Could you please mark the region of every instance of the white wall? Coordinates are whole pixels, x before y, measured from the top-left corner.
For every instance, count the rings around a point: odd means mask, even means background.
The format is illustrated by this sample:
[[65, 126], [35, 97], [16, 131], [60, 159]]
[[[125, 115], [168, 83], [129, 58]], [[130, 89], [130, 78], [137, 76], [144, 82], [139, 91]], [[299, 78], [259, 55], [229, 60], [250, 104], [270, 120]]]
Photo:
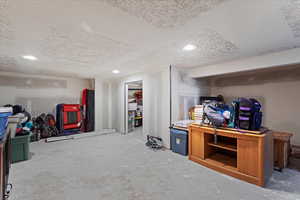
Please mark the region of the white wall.
[[91, 80], [83, 79], [68, 78], [58, 77], [42, 76], [28, 75], [23, 75], [11, 73], [7, 73], [1, 72], [0, 77], [0, 90], [1, 96], [0, 101], [0, 105], [11, 104], [20, 104], [24, 106], [34, 117], [42, 113], [55, 113], [55, 108], [57, 104], [62, 103], [80, 103], [81, 91], [85, 88], [91, 88], [92, 86]]
[[107, 120], [108, 106], [107, 104], [108, 100], [108, 92], [107, 87], [108, 89], [108, 84], [102, 80], [97, 78], [95, 80], [95, 130], [99, 131], [105, 128], [108, 128]]
[[[160, 72], [146, 73], [142, 73], [117, 79], [102, 82], [100, 78], [95, 80], [96, 96], [96, 126], [99, 130], [105, 128], [114, 128], [123, 134], [125, 131], [124, 123], [125, 115], [125, 84], [130, 82], [143, 81], [143, 136], [150, 135], [162, 137], [165, 147], [170, 148], [169, 128], [170, 124], [170, 73], [168, 67], [166, 69]], [[205, 82], [188, 77], [186, 73], [173, 67], [172, 72], [172, 122], [183, 119], [183, 113], [185, 108], [182, 102], [191, 98], [195, 100], [196, 105], [199, 100], [200, 96], [209, 94], [209, 88]], [[104, 122], [106, 118], [108, 120]]]
[[[294, 144], [300, 144], [300, 129], [299, 120], [300, 106], [298, 106], [299, 93], [300, 89], [300, 77], [299, 72], [290, 71], [289, 73], [285, 72], [286, 69], [290, 70], [290, 66], [294, 66], [300, 63], [300, 48], [294, 48], [294, 49], [247, 58], [213, 65], [198, 67], [187, 70], [190, 77], [197, 78], [208, 78], [216, 76], [229, 76], [234, 73], [252, 73], [251, 77], [237, 78], [228, 78], [227, 81], [223, 80], [223, 84], [228, 86], [222, 86], [222, 83], [211, 88], [211, 95], [215, 95], [222, 94], [226, 98], [231, 100], [234, 97], [242, 96], [249, 97], [255, 97], [262, 101], [264, 108], [264, 121], [265, 125], [275, 130], [288, 131], [293, 133], [296, 135], [291, 139]], [[264, 77], [256, 77], [260, 74], [253, 74], [252, 72], [258, 70], [266, 71], [271, 70], [278, 70], [277, 74], [265, 74]], [[228, 85], [227, 82], [235, 83], [232, 85]], [[258, 84], [253, 84], [256, 80]]]
[[[262, 102], [263, 108], [263, 124], [267, 127], [274, 130], [283, 131], [294, 133], [294, 137], [292, 139], [292, 144], [300, 145], [300, 125], [299, 120], [300, 108], [299, 104], [300, 94], [300, 80], [298, 81], [276, 82], [240, 85], [240, 84], [225, 86], [213, 86], [211, 89], [211, 95], [215, 95], [222, 94], [228, 102], [237, 97], [252, 97], [256, 98]], [[229, 82], [234, 80], [228, 80]]]
[[286, 65], [295, 64], [300, 63], [300, 48], [297, 48], [289, 50], [258, 56], [237, 60], [231, 61], [233, 62], [228, 62], [200, 67], [193, 68], [188, 70], [189, 76], [195, 78], [199, 78], [217, 75], [227, 74], [230, 73], [246, 71], [267, 68], [276, 67], [276, 66], [280, 67]]
[[[169, 149], [169, 120], [170, 106], [169, 102], [170, 100], [169, 93], [170, 95], [169, 86], [169, 71], [167, 69], [160, 72], [150, 73], [143, 73], [112, 80], [106, 81], [102, 81], [96, 78], [95, 84], [96, 92], [96, 126], [98, 130], [104, 128], [114, 128], [123, 134], [124, 130], [125, 102], [125, 83], [143, 80], [143, 104], [144, 108], [143, 129], [143, 135], [145, 136], [148, 134], [161, 137], [163, 138], [164, 144]], [[109, 99], [109, 102], [104, 99]], [[104, 118], [108, 119], [106, 122]]]
[[188, 118], [188, 109], [200, 103], [200, 96], [204, 96], [208, 95], [210, 91], [208, 90], [210, 89], [206, 81], [201, 81], [203, 80], [196, 79], [189, 77], [186, 70], [179, 69], [175, 67], [172, 67], [172, 123], [173, 123], [180, 120], [187, 120]]
[[161, 72], [146, 74], [144, 77], [144, 117], [145, 115], [144, 124], [144, 133], [160, 137], [162, 138], [166, 147], [169, 148], [170, 146], [169, 128], [170, 124], [170, 91], [169, 70], [167, 69]]

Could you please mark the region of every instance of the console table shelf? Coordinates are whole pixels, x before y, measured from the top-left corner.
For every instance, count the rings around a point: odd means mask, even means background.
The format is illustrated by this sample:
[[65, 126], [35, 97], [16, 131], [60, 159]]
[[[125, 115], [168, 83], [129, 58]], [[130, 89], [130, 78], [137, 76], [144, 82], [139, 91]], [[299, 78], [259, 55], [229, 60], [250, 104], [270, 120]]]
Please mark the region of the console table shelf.
[[228, 144], [223, 142], [219, 142], [215, 144], [216, 143], [210, 142], [209, 141], [208, 145], [211, 146], [223, 149], [230, 151], [237, 152], [237, 147], [236, 145]]
[[271, 175], [273, 170], [273, 141], [271, 132], [266, 132], [259, 134], [255, 134], [237, 131], [236, 130], [216, 129], [205, 126], [195, 125], [194, 124], [189, 126], [189, 159], [210, 168], [234, 177], [263, 187]]

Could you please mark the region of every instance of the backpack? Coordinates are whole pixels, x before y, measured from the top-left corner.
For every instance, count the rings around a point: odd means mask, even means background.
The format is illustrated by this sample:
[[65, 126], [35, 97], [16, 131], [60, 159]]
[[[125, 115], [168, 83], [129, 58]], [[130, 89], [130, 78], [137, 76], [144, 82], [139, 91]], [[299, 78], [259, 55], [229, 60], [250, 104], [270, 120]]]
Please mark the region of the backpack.
[[228, 123], [228, 127], [231, 128], [237, 128], [239, 115], [239, 101], [236, 101], [236, 100], [232, 102], [230, 108], [230, 118]]
[[41, 136], [41, 138], [46, 138], [54, 136], [58, 136], [59, 133], [56, 127], [56, 124], [54, 116], [50, 114], [47, 114], [43, 113], [35, 119], [35, 127], [40, 130]]
[[261, 104], [255, 99], [250, 99], [250, 100], [252, 103], [252, 112], [250, 128], [252, 130], [259, 130], [261, 128], [262, 120]]
[[47, 114], [45, 118], [46, 125], [48, 129], [48, 131], [52, 137], [54, 136], [58, 136], [59, 134], [59, 132], [56, 126], [56, 124], [55, 117], [51, 114]]
[[252, 109], [252, 103], [249, 99], [243, 98], [241, 98], [237, 101], [239, 101], [239, 107], [238, 124], [238, 128], [243, 129], [250, 130], [251, 123]]
[[236, 124], [236, 128], [244, 129], [249, 130], [258, 130], [261, 128], [262, 120], [261, 104], [255, 99], [239, 98], [236, 105], [238, 105], [235, 111], [236, 112], [238, 112], [238, 117], [235, 122]]
[[220, 127], [224, 125], [225, 121], [225, 119], [220, 108], [213, 104], [208, 104], [204, 105], [204, 111], [203, 109], [204, 115], [203, 120], [209, 122], [207, 123], [215, 127]]

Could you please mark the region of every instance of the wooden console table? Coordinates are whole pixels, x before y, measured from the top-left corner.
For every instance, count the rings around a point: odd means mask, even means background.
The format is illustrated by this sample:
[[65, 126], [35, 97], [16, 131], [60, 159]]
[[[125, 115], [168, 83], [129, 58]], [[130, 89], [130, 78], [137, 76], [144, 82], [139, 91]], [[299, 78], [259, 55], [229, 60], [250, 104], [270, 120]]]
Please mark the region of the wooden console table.
[[[197, 125], [189, 125], [189, 159], [207, 167], [220, 172], [259, 186], [264, 186], [266, 182], [271, 175], [273, 170], [273, 141], [271, 132], [266, 132], [262, 134], [242, 133], [236, 130], [216, 129], [209, 127]], [[217, 140], [215, 139], [215, 135], [217, 136]]]

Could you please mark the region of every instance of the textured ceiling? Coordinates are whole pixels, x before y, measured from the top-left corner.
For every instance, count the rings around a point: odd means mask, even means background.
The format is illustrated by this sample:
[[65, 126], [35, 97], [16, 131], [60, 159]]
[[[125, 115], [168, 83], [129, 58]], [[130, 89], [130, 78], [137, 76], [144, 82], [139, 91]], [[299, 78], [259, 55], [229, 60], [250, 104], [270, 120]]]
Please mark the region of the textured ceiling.
[[284, 0], [286, 1], [283, 7], [282, 8], [283, 13], [288, 24], [293, 32], [294, 36], [296, 37], [300, 37], [300, 0]]
[[10, 21], [8, 17], [5, 16], [7, 16], [7, 12], [8, 0], [1, 0], [0, 7], [0, 45], [7, 45], [7, 41], [8, 42], [12, 40], [13, 40], [13, 33], [10, 29]]
[[[207, 29], [199, 30], [195, 33], [188, 36], [188, 40], [177, 41], [165, 46], [162, 46], [160, 50], [155, 51], [150, 54], [146, 55], [142, 60], [146, 60], [147, 57], [156, 58], [149, 62], [145, 64], [151, 66], [159, 65], [159, 63], [163, 63], [167, 66], [171, 63], [175, 63], [179, 67], [190, 67], [202, 65], [212, 61], [216, 62], [221, 61], [225, 58], [226, 59], [233, 59], [238, 56], [239, 50], [237, 46], [224, 38], [219, 34], [215, 31]], [[182, 49], [186, 44], [195, 44], [198, 48], [193, 51], [189, 52], [183, 52]]]
[[[59, 0], [0, 0], [0, 71], [60, 76], [81, 77], [91, 77], [100, 76], [107, 78], [147, 71], [158, 71], [171, 65], [182, 67], [198, 67], [243, 58], [300, 47], [300, 0], [204, 0]], [[182, 51], [183, 46], [191, 43], [198, 47], [195, 51], [189, 52]], [[21, 55], [33, 55], [37, 57], [37, 61], [24, 60]], [[122, 72], [118, 76], [110, 73], [114, 69], [118, 69]]]
[[[191, 52], [187, 52], [178, 57], [178, 61], [176, 63], [183, 66], [186, 65], [190, 66], [201, 65], [211, 61], [212, 60], [217, 61], [221, 60], [226, 57], [228, 58], [232, 58], [236, 56], [237, 56], [238, 48], [236, 45], [222, 37], [220, 34], [212, 30], [201, 30], [197, 35], [190, 43], [194, 44], [198, 47], [195, 51]], [[178, 46], [177, 49], [180, 49], [180, 46]], [[188, 63], [186, 63], [187, 61], [188, 59]]]
[[42, 51], [43, 55], [51, 57], [59, 61], [63, 61], [71, 63], [76, 63], [89, 66], [89, 64], [94, 64], [101, 65], [108, 64], [115, 59], [129, 54], [132, 49], [130, 46], [119, 41], [104, 37], [97, 34], [88, 34], [83, 31], [71, 32], [73, 31], [65, 31], [63, 32], [59, 29], [55, 28], [51, 28], [48, 34], [44, 40]]
[[207, 11], [228, 0], [150, 0], [152, 1], [146, 0], [103, 0], [113, 6], [119, 8], [128, 13], [135, 16], [139, 17], [155, 26], [164, 28], [167, 27], [175, 27], [179, 25], [182, 25], [189, 20], [197, 16], [202, 13]]

